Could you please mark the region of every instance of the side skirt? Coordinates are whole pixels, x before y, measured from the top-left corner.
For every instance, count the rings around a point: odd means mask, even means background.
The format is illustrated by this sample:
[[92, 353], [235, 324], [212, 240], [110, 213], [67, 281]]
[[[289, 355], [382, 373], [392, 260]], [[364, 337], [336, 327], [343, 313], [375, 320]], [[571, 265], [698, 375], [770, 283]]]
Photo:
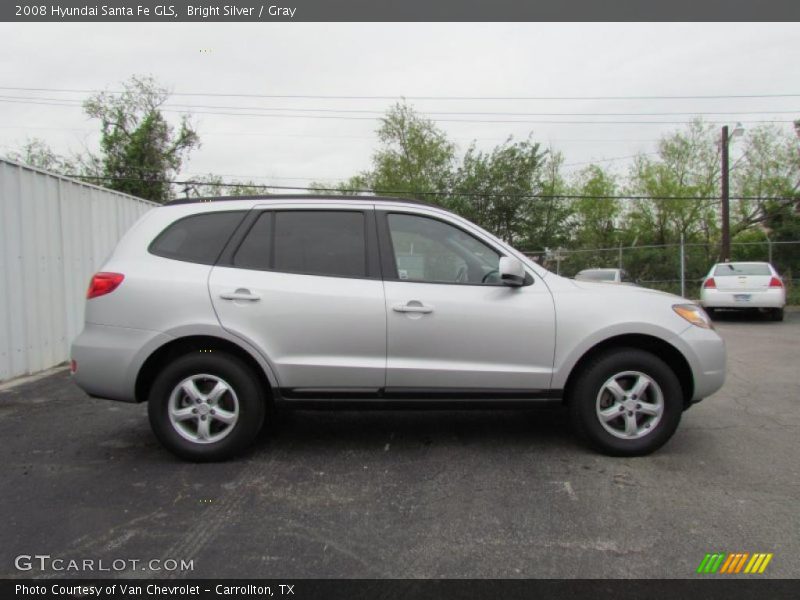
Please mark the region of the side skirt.
[[563, 390], [476, 389], [442, 388], [374, 388], [370, 389], [358, 388], [281, 388], [279, 396], [275, 399], [277, 405], [286, 408], [318, 410], [359, 410], [363, 409], [380, 410], [408, 409], [412, 410], [473, 409], [489, 409], [493, 408], [516, 409], [539, 407], [545, 404], [559, 404], [563, 397]]

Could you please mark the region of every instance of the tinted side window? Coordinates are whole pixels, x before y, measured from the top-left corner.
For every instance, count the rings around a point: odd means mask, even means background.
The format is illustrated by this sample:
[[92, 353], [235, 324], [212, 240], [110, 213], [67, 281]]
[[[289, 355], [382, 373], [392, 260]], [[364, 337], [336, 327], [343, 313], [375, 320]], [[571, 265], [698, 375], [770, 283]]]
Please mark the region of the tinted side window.
[[272, 227], [272, 212], [265, 212], [260, 215], [235, 253], [233, 263], [234, 267], [262, 270], [267, 270], [271, 269]]
[[348, 211], [279, 211], [274, 214], [273, 269], [279, 271], [323, 275], [351, 277], [365, 277], [367, 272], [365, 222], [363, 213]]
[[180, 219], [169, 226], [150, 244], [149, 251], [153, 254], [168, 258], [190, 262], [205, 264], [214, 264], [236, 227], [242, 219], [245, 213], [241, 211], [218, 212], [198, 214]]
[[389, 214], [388, 221], [398, 279], [427, 282], [501, 285], [498, 268], [500, 255], [493, 249], [460, 229], [435, 219], [413, 215], [399, 214]]

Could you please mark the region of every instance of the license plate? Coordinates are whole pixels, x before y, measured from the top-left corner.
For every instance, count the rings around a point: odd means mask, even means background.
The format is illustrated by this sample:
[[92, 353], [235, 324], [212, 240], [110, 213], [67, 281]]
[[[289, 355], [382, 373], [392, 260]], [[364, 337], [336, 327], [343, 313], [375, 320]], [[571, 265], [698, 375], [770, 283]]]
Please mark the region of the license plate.
[[750, 300], [751, 296], [750, 294], [734, 294], [734, 300], [737, 302], [747, 302]]

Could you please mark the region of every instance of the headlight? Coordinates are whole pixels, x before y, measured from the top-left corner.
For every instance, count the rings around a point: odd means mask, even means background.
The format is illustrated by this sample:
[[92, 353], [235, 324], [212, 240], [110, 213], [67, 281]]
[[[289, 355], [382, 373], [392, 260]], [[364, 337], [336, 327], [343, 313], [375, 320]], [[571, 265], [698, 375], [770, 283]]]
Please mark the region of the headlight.
[[694, 304], [679, 304], [672, 307], [677, 314], [692, 324], [705, 329], [714, 329], [713, 325], [710, 319], [703, 309], [699, 306]]

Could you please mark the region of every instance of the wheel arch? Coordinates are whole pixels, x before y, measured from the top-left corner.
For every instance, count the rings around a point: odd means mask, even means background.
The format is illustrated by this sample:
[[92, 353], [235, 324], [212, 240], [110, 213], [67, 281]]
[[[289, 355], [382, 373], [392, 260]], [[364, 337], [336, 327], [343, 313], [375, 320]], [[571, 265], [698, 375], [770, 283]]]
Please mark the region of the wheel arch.
[[179, 357], [196, 352], [223, 352], [237, 357], [250, 367], [266, 391], [271, 392], [274, 388], [274, 384], [264, 365], [248, 350], [233, 341], [212, 335], [189, 335], [173, 339], [157, 348], [146, 358], [138, 372], [135, 382], [135, 402], [143, 402], [147, 400], [150, 390], [161, 368], [169, 362]]
[[660, 338], [645, 334], [623, 334], [608, 338], [597, 343], [586, 351], [572, 367], [564, 387], [564, 396], [565, 402], [569, 401], [571, 389], [583, 367], [591, 360], [598, 355], [613, 349], [624, 348], [631, 348], [638, 349], [652, 353], [665, 362], [673, 371], [679, 380], [683, 394], [684, 409], [689, 408], [694, 392], [694, 380], [691, 368], [685, 357], [675, 346]]

